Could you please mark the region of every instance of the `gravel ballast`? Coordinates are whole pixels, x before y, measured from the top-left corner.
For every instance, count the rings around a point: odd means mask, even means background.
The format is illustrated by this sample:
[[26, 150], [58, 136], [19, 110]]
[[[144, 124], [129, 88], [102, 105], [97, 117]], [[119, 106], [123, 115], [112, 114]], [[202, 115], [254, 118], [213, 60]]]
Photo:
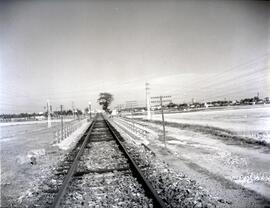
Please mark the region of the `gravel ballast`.
[[153, 187], [159, 195], [170, 208], [183, 207], [219, 207], [220, 203], [215, 199], [208, 194], [203, 188], [197, 185], [195, 181], [190, 179], [183, 174], [172, 169], [164, 162], [155, 157], [154, 153], [143, 145], [139, 145], [134, 143], [122, 130], [112, 123], [117, 130], [121, 132], [121, 136], [125, 138], [125, 145], [128, 151], [135, 160], [137, 164], [143, 168], [144, 175], [150, 182]]

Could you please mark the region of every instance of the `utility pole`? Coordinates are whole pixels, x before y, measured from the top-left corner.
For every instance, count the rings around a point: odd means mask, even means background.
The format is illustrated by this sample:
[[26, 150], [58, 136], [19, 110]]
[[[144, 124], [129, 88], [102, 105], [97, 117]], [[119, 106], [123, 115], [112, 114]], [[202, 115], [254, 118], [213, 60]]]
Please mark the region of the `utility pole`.
[[150, 107], [151, 109], [150, 102], [150, 90], [149, 83], [144, 84], [146, 85], [146, 101], [147, 115], [147, 119], [150, 120], [151, 120], [151, 111]]
[[89, 116], [91, 120], [91, 102], [89, 101], [88, 105], [89, 103]]
[[160, 103], [161, 109], [162, 119], [163, 131], [163, 135], [164, 145], [166, 149], [166, 145], [165, 132], [165, 125], [164, 120], [163, 105], [162, 96], [160, 96]]
[[63, 114], [62, 109], [63, 111], [63, 105], [60, 105], [61, 113], [61, 142], [63, 139]]
[[72, 109], [73, 115], [73, 119], [75, 119], [75, 114], [74, 101], [72, 101]]
[[52, 127], [51, 126], [51, 109], [49, 100], [47, 100], [47, 112], [48, 124], [48, 128]]
[[156, 106], [160, 106], [162, 118], [163, 136], [164, 144], [164, 145], [166, 149], [166, 142], [165, 127], [164, 114], [163, 103], [171, 103], [172, 101], [171, 96], [157, 96], [155, 97], [151, 97], [152, 101], [151, 99], [151, 103], [155, 103], [159, 104]]

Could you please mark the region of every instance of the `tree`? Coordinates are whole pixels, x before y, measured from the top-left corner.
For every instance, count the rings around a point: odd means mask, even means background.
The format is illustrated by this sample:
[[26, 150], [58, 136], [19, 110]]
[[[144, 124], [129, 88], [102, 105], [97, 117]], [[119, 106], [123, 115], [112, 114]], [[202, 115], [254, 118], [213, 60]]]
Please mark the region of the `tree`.
[[107, 112], [110, 110], [108, 108], [109, 106], [113, 100], [113, 95], [109, 93], [103, 92], [105, 93], [101, 93], [100, 92], [99, 97], [97, 101], [101, 106], [102, 104], [102, 109]]
[[77, 113], [78, 115], [82, 115], [83, 114], [81, 110], [79, 109], [77, 109]]
[[171, 102], [166, 106], [169, 108], [173, 108], [178, 105], [176, 104]]
[[65, 115], [73, 115], [73, 111], [69, 109], [69, 111], [68, 109], [65, 113]]
[[90, 113], [89, 110], [89, 108], [87, 106], [84, 110], [85, 115], [86, 114]]

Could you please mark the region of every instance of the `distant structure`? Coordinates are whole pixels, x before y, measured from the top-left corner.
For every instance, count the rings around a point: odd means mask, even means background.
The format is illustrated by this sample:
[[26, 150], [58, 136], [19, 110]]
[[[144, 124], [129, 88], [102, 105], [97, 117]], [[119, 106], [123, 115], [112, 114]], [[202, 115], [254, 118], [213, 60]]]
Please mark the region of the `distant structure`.
[[117, 109], [116, 109], [112, 110], [111, 116], [112, 115], [113, 116], [117, 116], [118, 114], [118, 113]]

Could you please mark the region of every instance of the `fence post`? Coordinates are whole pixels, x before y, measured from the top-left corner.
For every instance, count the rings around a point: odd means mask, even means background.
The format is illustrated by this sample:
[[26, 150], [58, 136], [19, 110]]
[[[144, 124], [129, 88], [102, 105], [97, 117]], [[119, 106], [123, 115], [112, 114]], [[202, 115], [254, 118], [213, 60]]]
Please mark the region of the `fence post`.
[[62, 111], [63, 105], [60, 105], [61, 111], [61, 142], [63, 139], [63, 116]]

